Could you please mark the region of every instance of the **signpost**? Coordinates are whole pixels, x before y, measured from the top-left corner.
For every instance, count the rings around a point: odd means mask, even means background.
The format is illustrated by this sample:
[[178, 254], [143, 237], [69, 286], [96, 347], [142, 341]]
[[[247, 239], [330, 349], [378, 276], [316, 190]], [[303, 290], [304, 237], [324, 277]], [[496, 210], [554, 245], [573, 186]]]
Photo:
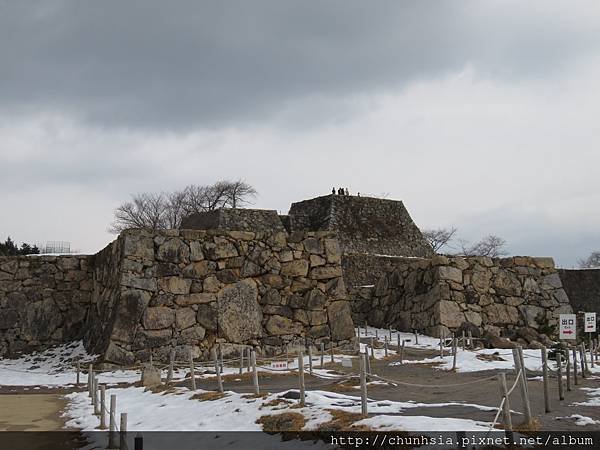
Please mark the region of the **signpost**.
[[576, 314], [560, 314], [559, 320], [560, 328], [559, 339], [576, 340]]
[[588, 312], [584, 313], [584, 331], [587, 333], [592, 333], [596, 332], [596, 313], [594, 312]]

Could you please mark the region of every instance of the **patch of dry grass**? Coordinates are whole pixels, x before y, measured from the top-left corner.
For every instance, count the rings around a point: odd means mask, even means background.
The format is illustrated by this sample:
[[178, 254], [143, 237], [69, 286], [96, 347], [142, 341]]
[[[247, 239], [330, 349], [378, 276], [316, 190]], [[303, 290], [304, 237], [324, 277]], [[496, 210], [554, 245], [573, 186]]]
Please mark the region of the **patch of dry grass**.
[[267, 408], [269, 407], [274, 408], [280, 406], [287, 406], [292, 404], [292, 401], [284, 398], [276, 398], [272, 400], [263, 404], [259, 409]]
[[538, 418], [534, 418], [529, 422], [524, 422], [514, 425], [513, 426], [513, 431], [526, 433], [529, 432], [535, 432], [540, 430], [541, 428], [541, 423]]
[[328, 422], [321, 424], [318, 429], [320, 431], [372, 431], [368, 426], [354, 426], [353, 424], [363, 418], [359, 413], [350, 413], [346, 411], [334, 409], [327, 409], [326, 411], [330, 413], [333, 419]]
[[223, 393], [216, 391], [211, 391], [209, 392], [205, 392], [196, 394], [191, 397], [191, 399], [202, 401], [214, 401], [228, 396], [228, 394]]
[[307, 422], [302, 414], [293, 412], [261, 416], [255, 423], [263, 425], [263, 431], [268, 433], [289, 432], [300, 432]]

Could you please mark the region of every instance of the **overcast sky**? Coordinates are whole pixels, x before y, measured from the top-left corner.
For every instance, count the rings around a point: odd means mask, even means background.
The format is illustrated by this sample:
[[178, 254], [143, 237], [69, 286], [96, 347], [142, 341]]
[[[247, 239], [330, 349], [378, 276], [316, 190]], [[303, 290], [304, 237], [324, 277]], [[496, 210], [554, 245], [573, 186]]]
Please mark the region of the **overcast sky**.
[[403, 200], [420, 228], [457, 226], [461, 238], [475, 240], [491, 232], [507, 239], [511, 254], [551, 255], [564, 267], [600, 248], [600, 49], [598, 1], [503, 0], [445, 1], [168, 1], [0, 0], [0, 239], [10, 235], [18, 241], [66, 240], [82, 252], [95, 252], [115, 238], [106, 231], [115, 207], [135, 192], [177, 189], [191, 183], [204, 184], [227, 178], [244, 178], [260, 191], [255, 206], [287, 212], [291, 202], [329, 193], [332, 186]]

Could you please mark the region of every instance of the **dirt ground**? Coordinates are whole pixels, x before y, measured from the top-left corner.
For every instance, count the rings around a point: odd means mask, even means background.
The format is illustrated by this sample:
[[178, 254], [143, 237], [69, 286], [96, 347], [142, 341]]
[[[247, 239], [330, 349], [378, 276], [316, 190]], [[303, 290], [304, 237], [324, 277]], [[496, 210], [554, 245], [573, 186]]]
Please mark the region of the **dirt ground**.
[[54, 431], [63, 429], [64, 425], [64, 419], [60, 417], [60, 413], [66, 407], [66, 401], [62, 398], [62, 394], [39, 394], [4, 394], [0, 395], [0, 431]]

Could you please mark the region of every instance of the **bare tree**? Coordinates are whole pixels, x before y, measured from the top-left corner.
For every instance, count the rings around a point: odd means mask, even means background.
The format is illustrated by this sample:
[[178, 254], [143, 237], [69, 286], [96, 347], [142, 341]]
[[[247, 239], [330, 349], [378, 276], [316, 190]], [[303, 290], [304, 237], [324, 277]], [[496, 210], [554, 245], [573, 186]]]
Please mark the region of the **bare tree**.
[[233, 208], [250, 204], [249, 198], [253, 198], [256, 197], [257, 193], [256, 189], [244, 181], [240, 179], [236, 180], [238, 181], [231, 182], [228, 191], [228, 204]]
[[470, 244], [468, 241], [460, 240], [459, 242], [461, 250], [459, 252], [460, 255], [469, 256], [477, 256], [500, 257], [508, 254], [505, 248], [506, 242], [504, 239], [495, 235], [488, 235], [478, 242], [474, 244]]
[[132, 195], [131, 201], [122, 204], [115, 211], [115, 219], [109, 228], [110, 232], [117, 233], [130, 228], [163, 229], [171, 229], [179, 227], [183, 218], [191, 214], [229, 207], [237, 207], [250, 203], [249, 199], [257, 195], [257, 191], [250, 185], [243, 180], [231, 181], [223, 180], [207, 186], [195, 185], [188, 185], [184, 190], [167, 193], [144, 193]]
[[600, 251], [593, 251], [587, 258], [579, 260], [579, 267], [582, 268], [600, 268]]
[[457, 231], [458, 228], [452, 227], [450, 228], [426, 229], [422, 231], [422, 235], [431, 246], [436, 253], [442, 248], [447, 245], [452, 239]]

